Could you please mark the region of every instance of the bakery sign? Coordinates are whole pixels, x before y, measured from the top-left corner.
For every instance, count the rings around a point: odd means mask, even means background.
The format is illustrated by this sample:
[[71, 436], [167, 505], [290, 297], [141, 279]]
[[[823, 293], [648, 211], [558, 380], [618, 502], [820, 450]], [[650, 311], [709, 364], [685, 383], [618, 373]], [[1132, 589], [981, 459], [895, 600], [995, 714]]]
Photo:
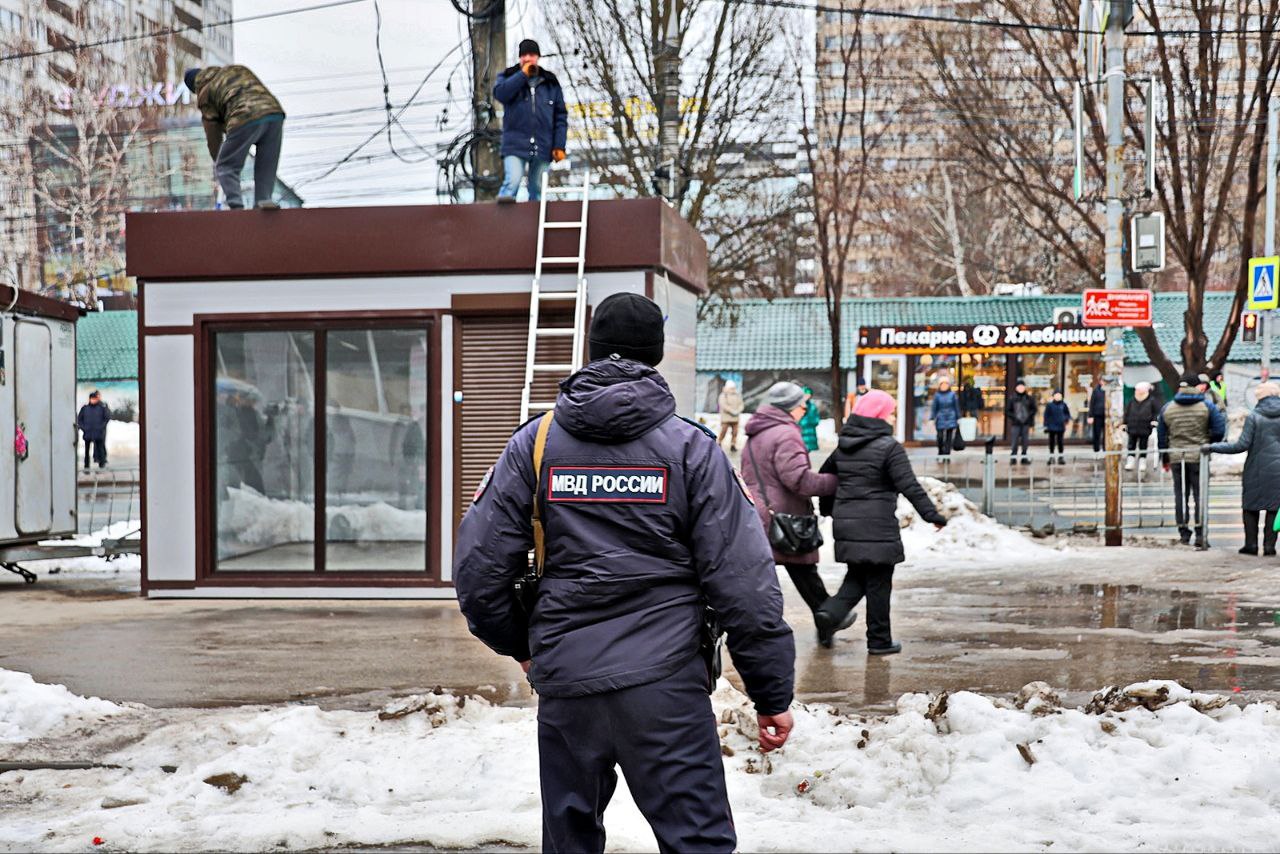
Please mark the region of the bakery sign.
[[876, 326], [859, 328], [858, 354], [924, 354], [1079, 352], [1100, 352], [1106, 345], [1106, 329], [1076, 325], [1033, 324], [977, 324], [958, 326]]

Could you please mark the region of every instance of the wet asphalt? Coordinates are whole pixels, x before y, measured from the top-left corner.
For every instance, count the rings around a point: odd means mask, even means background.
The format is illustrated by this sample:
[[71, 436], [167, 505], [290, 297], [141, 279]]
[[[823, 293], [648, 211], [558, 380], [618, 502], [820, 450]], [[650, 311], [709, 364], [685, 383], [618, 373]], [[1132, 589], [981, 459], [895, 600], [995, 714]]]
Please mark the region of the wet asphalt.
[[[1164, 548], [1080, 549], [1038, 565], [958, 565], [905, 566], [895, 579], [894, 634], [905, 645], [902, 655], [868, 658], [860, 619], [838, 638], [834, 651], [817, 648], [809, 614], [783, 574], [788, 616], [797, 636], [797, 698], [866, 711], [890, 710], [903, 692], [969, 689], [1010, 696], [1030, 681], [1045, 681], [1081, 702], [1097, 688], [1155, 678], [1177, 679], [1199, 690], [1227, 691], [1248, 699], [1280, 699], [1280, 561], [1246, 558], [1224, 550], [1201, 552]], [[0, 577], [0, 667], [32, 673], [38, 681], [64, 684], [77, 693], [162, 707], [231, 705], [302, 701], [347, 708], [375, 708], [391, 697], [439, 686], [505, 703], [530, 703], [531, 693], [515, 663], [495, 656], [470, 636], [454, 602], [144, 600], [119, 580], [43, 576], [35, 586]], [[841, 567], [824, 567], [829, 589], [838, 584]]]

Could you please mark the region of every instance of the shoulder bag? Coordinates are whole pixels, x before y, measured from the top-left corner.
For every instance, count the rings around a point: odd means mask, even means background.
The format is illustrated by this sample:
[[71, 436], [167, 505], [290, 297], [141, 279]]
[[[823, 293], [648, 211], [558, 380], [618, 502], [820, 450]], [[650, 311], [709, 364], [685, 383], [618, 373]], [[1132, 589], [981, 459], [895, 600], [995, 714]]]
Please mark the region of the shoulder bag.
[[772, 509], [767, 487], [754, 458], [752, 443], [748, 441], [746, 451], [756, 480], [760, 487], [764, 504], [770, 520], [767, 530], [768, 539], [774, 550], [786, 554], [805, 554], [817, 550], [824, 542], [819, 526], [819, 518], [814, 514], [801, 515], [777, 513]]

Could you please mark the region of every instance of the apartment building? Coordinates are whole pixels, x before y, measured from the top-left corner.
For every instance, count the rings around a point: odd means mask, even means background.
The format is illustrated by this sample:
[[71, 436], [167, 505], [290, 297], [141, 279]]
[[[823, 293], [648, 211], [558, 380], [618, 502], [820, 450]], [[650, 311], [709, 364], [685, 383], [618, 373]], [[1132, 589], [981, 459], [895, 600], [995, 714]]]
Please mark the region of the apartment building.
[[[232, 0], [0, 0], [0, 185], [0, 280], [36, 290], [63, 285], [81, 263], [82, 248], [90, 236], [48, 197], [47, 187], [72, 178], [58, 151], [60, 141], [75, 146], [77, 138], [91, 133], [107, 141], [146, 142], [129, 150], [127, 170], [132, 180], [125, 201], [150, 205], [150, 200], [170, 198], [190, 181], [182, 181], [181, 165], [204, 148], [181, 76], [185, 67], [232, 63], [234, 51], [231, 25], [217, 25], [232, 18]], [[131, 114], [126, 126], [118, 130], [105, 119], [86, 121], [83, 110], [101, 110], [105, 114], [127, 108]], [[75, 44], [106, 41], [110, 43], [83, 50], [68, 50]], [[111, 274], [113, 270], [93, 270], [86, 275]]]

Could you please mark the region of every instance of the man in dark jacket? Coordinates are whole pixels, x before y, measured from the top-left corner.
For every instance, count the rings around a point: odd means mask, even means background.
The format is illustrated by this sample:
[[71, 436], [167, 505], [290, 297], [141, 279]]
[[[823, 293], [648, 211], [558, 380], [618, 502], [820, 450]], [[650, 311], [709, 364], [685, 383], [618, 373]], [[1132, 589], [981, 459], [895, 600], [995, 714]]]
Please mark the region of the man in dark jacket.
[[514, 203], [521, 183], [527, 172], [529, 201], [538, 201], [541, 197], [541, 184], [543, 173], [552, 161], [559, 162], [566, 157], [568, 115], [562, 89], [555, 75], [539, 65], [540, 49], [535, 41], [526, 38], [519, 44], [519, 63], [501, 71], [493, 87], [494, 97], [504, 106], [501, 148], [504, 170], [504, 179], [497, 198], [498, 203]]
[[820, 497], [821, 512], [832, 517], [836, 560], [847, 564], [846, 576], [838, 592], [814, 614], [820, 631], [834, 631], [863, 597], [867, 598], [866, 631], [868, 654], [887, 655], [901, 652], [901, 645], [892, 638], [890, 604], [894, 567], [905, 559], [896, 511], [898, 494], [904, 495], [924, 519], [941, 529], [946, 523], [915, 476], [905, 451], [894, 435], [896, 401], [884, 391], [872, 390], [861, 398], [840, 432], [838, 449], [825, 461], [819, 473], [839, 475], [835, 497]]
[[99, 392], [95, 390], [90, 393], [87, 404], [81, 407], [77, 416], [77, 425], [82, 433], [85, 441], [83, 470], [89, 471], [91, 454], [100, 469], [105, 467], [107, 461], [106, 434], [111, 415], [109, 408], [102, 400]]
[[974, 385], [973, 380], [966, 380], [959, 394], [959, 401], [962, 412], [965, 417], [978, 417], [983, 409], [984, 403], [982, 391]]
[[1091, 433], [1092, 446], [1094, 453], [1099, 453], [1105, 448], [1105, 432], [1107, 416], [1106, 394], [1101, 377], [1095, 379], [1095, 384], [1090, 394], [1087, 411], [1087, 423], [1090, 427]]
[[273, 199], [281, 147], [285, 113], [280, 103], [252, 71], [240, 64], [223, 67], [193, 68], [186, 71], [184, 78], [186, 86], [194, 95], [201, 114], [210, 154], [215, 162], [215, 174], [231, 209], [244, 208], [241, 177], [250, 149], [254, 149], [254, 195], [257, 208], [274, 209], [279, 206]]
[[[1194, 372], [1182, 376], [1175, 398], [1162, 409], [1158, 418], [1158, 446], [1164, 453], [1164, 468], [1171, 469], [1175, 495], [1175, 515], [1182, 545], [1190, 544], [1192, 532], [1191, 519], [1196, 520], [1194, 527], [1196, 547], [1203, 547], [1203, 526], [1199, 523], [1201, 506], [1200, 473], [1200, 454], [1202, 445], [1221, 441], [1225, 435], [1225, 416], [1197, 390], [1199, 379]], [[1195, 501], [1195, 516], [1191, 515], [1190, 504]]]
[[1011, 447], [1011, 463], [1016, 462], [1021, 447], [1022, 464], [1026, 465], [1030, 463], [1028, 455], [1029, 438], [1031, 430], [1034, 425], [1037, 412], [1037, 400], [1028, 393], [1025, 382], [1019, 379], [1015, 386], [1015, 393], [1010, 396], [1006, 405], [1006, 414], [1010, 425]]
[[1064, 438], [1067, 427], [1071, 420], [1071, 415], [1069, 407], [1065, 401], [1061, 390], [1055, 389], [1051, 400], [1046, 404], [1043, 417], [1044, 429], [1048, 439], [1048, 444], [1051, 464], [1056, 450], [1058, 464], [1065, 464], [1064, 447]]
[[[700, 654], [700, 627], [708, 604], [724, 627], [737, 671], [757, 709], [761, 749], [781, 747], [793, 725], [790, 713], [794, 678], [794, 641], [784, 613], [773, 557], [749, 495], [711, 434], [675, 415], [675, 399], [655, 367], [663, 356], [663, 314], [656, 304], [635, 294], [616, 294], [596, 306], [588, 338], [591, 363], [564, 382], [547, 428], [544, 460], [536, 476], [534, 456], [542, 415], [521, 426], [484, 480], [458, 530], [453, 580], [471, 632], [497, 652], [521, 663], [540, 699], [538, 708], [544, 851], [603, 851], [605, 840], [602, 816], [616, 785], [615, 765], [620, 765], [636, 803], [648, 820], [663, 851], [732, 851], [736, 846], [705, 659]], [[527, 615], [511, 584], [527, 573], [536, 500], [545, 537], [545, 566], [531, 610]]]

